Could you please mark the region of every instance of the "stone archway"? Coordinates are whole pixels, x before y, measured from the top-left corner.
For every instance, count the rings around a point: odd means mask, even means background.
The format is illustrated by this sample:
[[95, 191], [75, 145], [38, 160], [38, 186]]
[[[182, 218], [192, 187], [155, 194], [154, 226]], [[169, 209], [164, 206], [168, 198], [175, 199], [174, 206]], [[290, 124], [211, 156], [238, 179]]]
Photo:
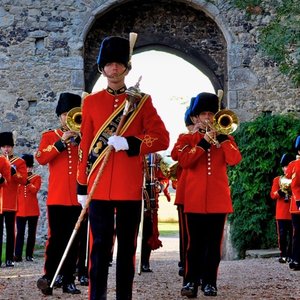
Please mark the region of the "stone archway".
[[224, 89], [226, 94], [227, 70], [227, 48], [226, 41], [219, 27], [212, 19], [212, 18], [202, 11], [200, 6], [191, 6], [180, 1], [152, 1], [141, 0], [137, 1], [127, 1], [123, 4], [113, 6], [109, 9], [99, 12], [87, 32], [84, 45], [84, 62], [85, 90], [90, 93], [99, 76], [96, 63], [96, 59], [102, 39], [107, 36], [112, 35], [116, 35], [128, 37], [129, 32], [133, 31], [138, 33], [138, 39], [134, 51], [136, 53], [151, 50], [162, 50], [178, 56], [189, 62], [202, 71], [211, 81], [215, 89]]

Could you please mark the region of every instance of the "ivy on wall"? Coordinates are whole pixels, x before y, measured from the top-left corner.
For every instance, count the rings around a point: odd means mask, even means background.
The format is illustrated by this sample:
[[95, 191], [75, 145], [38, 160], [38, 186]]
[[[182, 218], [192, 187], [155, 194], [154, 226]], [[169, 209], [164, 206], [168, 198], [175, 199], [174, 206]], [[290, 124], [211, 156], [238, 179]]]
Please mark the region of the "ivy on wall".
[[271, 5], [275, 8], [276, 16], [271, 22], [260, 31], [259, 42], [260, 49], [278, 64], [279, 70], [290, 78], [296, 87], [300, 87], [300, 6], [299, 0], [285, 0], [279, 1], [273, 0], [271, 4], [270, 1], [248, 0], [232, 0], [235, 6], [241, 9], [245, 9], [247, 14], [261, 14], [265, 12], [266, 4]]
[[290, 153], [296, 156], [296, 152], [293, 148], [294, 140], [300, 132], [300, 119], [291, 114], [281, 115], [268, 115], [262, 114], [256, 119], [252, 121], [242, 123], [234, 134], [235, 139], [243, 157], [242, 162], [236, 166], [228, 170], [234, 209], [234, 213], [229, 216], [229, 220], [231, 224], [231, 238], [234, 246], [237, 251], [240, 258], [244, 258], [246, 249], [263, 249], [274, 248], [278, 246], [275, 219], [275, 201], [271, 200], [270, 193], [274, 177], [282, 174], [282, 170], [280, 166], [280, 159], [284, 153]]

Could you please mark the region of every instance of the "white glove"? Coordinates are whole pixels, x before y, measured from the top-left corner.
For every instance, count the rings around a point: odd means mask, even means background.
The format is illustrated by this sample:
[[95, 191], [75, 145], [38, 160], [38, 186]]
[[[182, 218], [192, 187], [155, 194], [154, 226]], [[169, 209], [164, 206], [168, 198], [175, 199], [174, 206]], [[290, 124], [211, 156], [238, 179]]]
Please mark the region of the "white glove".
[[84, 208], [86, 204], [87, 200], [87, 195], [77, 195], [77, 199], [79, 204], [81, 204], [82, 208]]
[[108, 139], [108, 145], [113, 146], [116, 152], [122, 150], [128, 150], [129, 148], [128, 142], [127, 142], [126, 138], [125, 138], [121, 136], [114, 136], [116, 135], [112, 136]]

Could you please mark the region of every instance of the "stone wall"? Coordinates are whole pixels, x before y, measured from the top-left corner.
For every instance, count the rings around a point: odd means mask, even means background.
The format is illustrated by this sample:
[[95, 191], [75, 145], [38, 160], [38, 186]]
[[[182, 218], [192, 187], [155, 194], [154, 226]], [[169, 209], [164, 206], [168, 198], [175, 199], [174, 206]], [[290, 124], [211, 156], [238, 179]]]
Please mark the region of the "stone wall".
[[[279, 73], [277, 66], [259, 51], [259, 29], [268, 24], [274, 16], [271, 8], [267, 11], [260, 14], [249, 16], [230, 5], [230, 1], [176, 0], [149, 1], [143, 0], [130, 1], [126, 0], [50, 0], [1, 0], [0, 13], [0, 86], [1, 112], [0, 131], [15, 130], [17, 134], [15, 153], [20, 154], [27, 152], [35, 152], [43, 131], [57, 126], [59, 122], [54, 112], [59, 93], [69, 91], [81, 94], [83, 90], [90, 91], [98, 76], [95, 61], [101, 40], [108, 35], [118, 35], [127, 36], [130, 31], [138, 32], [139, 36], [136, 47], [137, 52], [153, 49], [161, 49], [177, 55], [192, 63], [203, 71], [211, 80], [216, 89], [223, 88], [225, 92], [224, 100], [229, 108], [235, 110], [242, 121], [249, 120], [264, 111], [276, 112], [299, 111], [300, 90], [293, 87], [289, 79]], [[43, 175], [43, 185], [40, 194], [40, 201], [42, 209], [38, 233], [39, 241], [46, 235], [45, 201], [47, 194], [47, 167], [36, 166], [36, 171]]]

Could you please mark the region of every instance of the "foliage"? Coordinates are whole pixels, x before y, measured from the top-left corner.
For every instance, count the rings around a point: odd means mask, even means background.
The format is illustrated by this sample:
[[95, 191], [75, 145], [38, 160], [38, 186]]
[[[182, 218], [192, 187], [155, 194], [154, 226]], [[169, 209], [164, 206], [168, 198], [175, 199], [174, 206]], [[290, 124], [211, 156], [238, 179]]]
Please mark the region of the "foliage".
[[259, 48], [273, 60], [277, 63], [281, 72], [290, 77], [292, 81], [298, 88], [300, 85], [300, 17], [299, 19], [300, 11], [299, 1], [293, 0], [281, 0], [283, 1], [275, 0], [271, 1], [249, 0], [232, 0], [232, 3], [237, 7], [246, 11], [246, 15], [257, 14], [262, 14], [266, 15], [270, 12], [267, 12], [268, 7], [275, 7], [275, 16], [273, 20], [260, 31], [259, 42]]
[[242, 123], [239, 128], [234, 134], [235, 138], [243, 157], [242, 162], [238, 165], [228, 170], [229, 177], [234, 208], [234, 213], [229, 216], [229, 220], [231, 224], [231, 234], [233, 245], [237, 250], [241, 258], [245, 256], [246, 249], [264, 249], [272, 247], [277, 247], [277, 236], [274, 216], [275, 212], [275, 201], [271, 200], [270, 196], [270, 191], [272, 186], [273, 178], [283, 173], [279, 163], [283, 153], [289, 152], [295, 154], [293, 147], [293, 143], [300, 130], [300, 123], [298, 119], [292, 115], [266, 115], [262, 114], [256, 120]]

